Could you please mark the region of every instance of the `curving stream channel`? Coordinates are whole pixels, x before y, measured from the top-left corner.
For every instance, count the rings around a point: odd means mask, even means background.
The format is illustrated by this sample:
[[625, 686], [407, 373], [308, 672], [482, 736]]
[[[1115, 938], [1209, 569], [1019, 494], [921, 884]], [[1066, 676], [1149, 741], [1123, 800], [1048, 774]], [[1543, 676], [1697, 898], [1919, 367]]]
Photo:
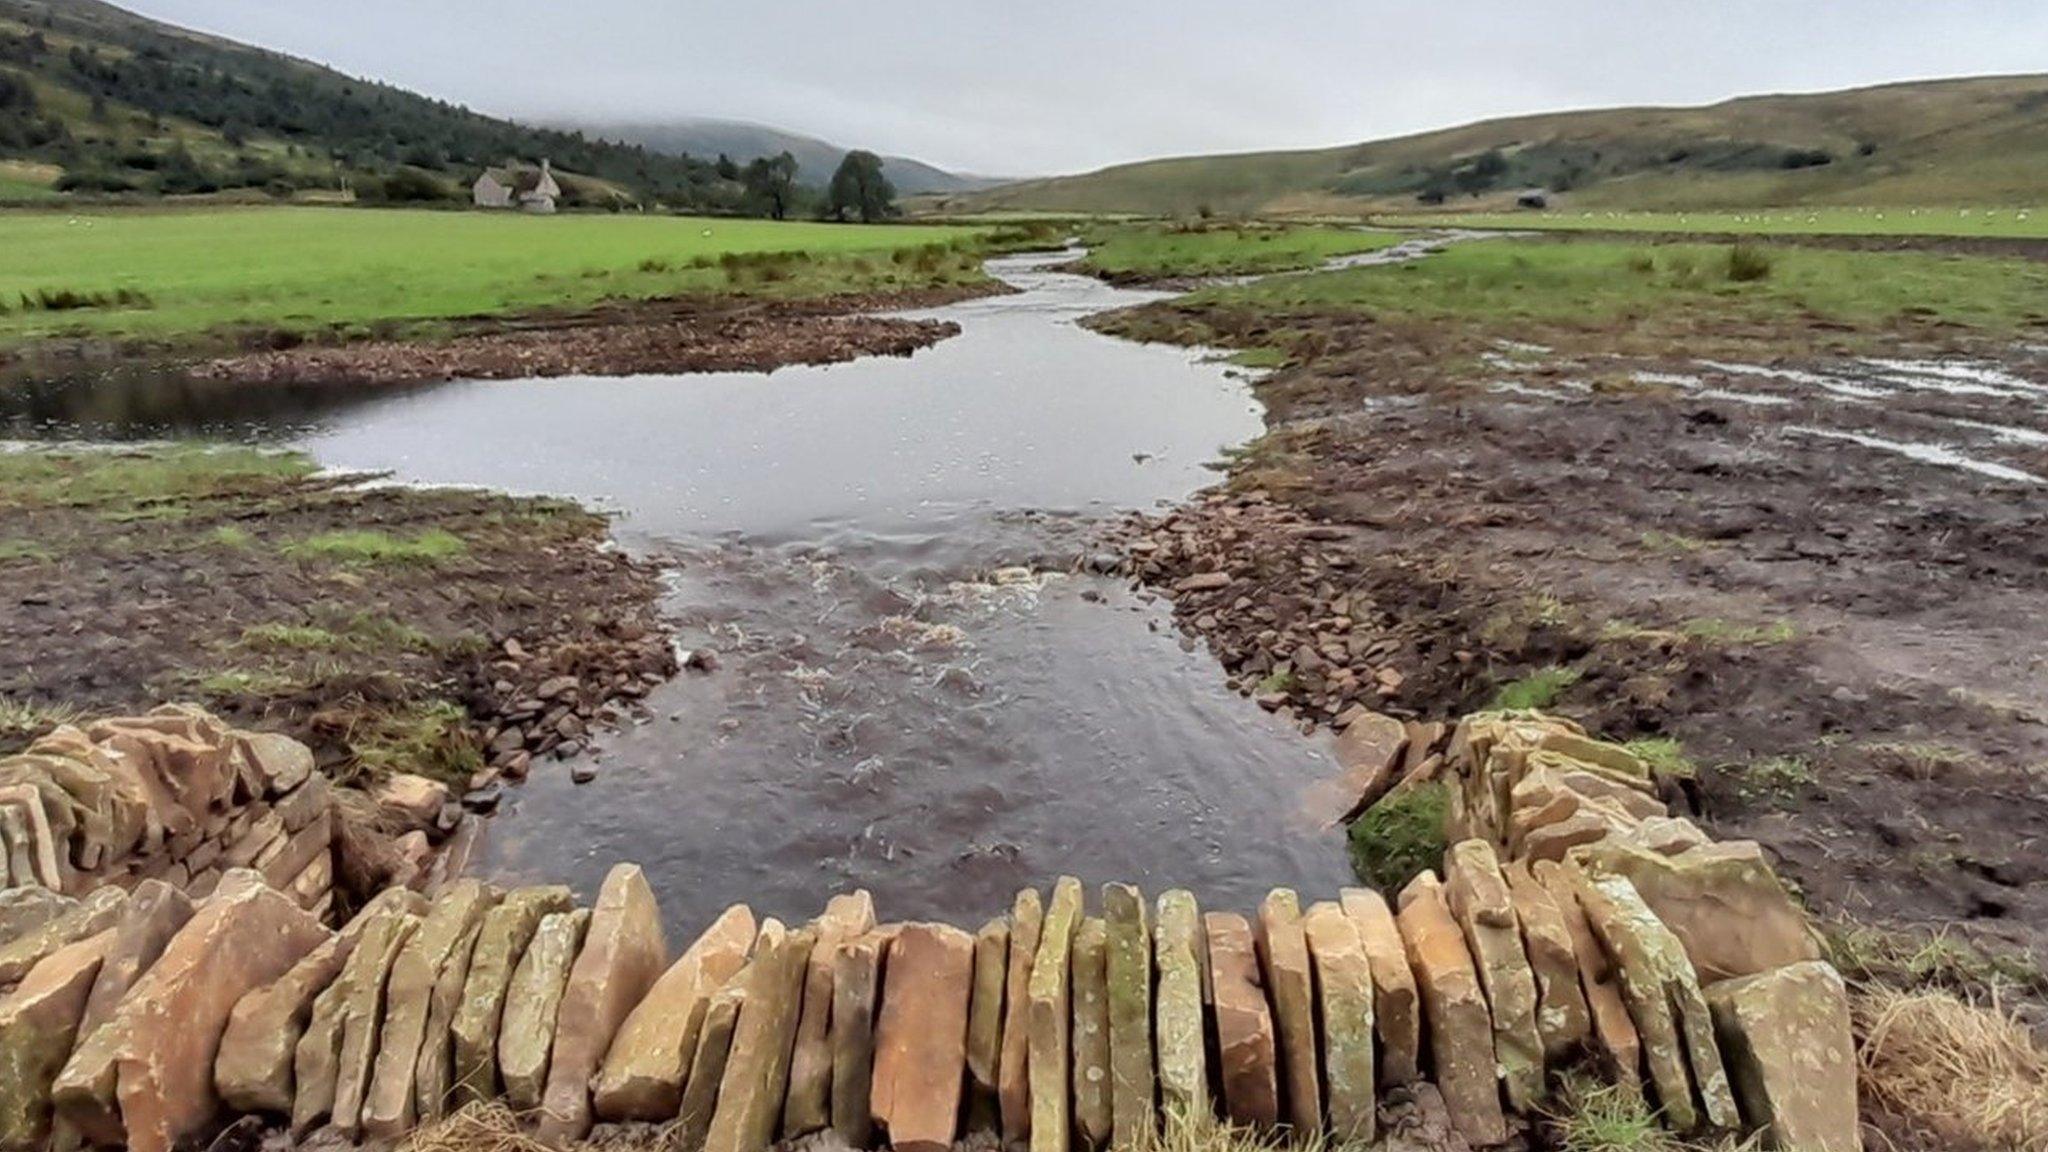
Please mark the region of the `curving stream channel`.
[[540, 764], [488, 825], [471, 870], [508, 881], [569, 881], [588, 894], [616, 860], [642, 862], [678, 927], [696, 926], [735, 899], [784, 918], [810, 916], [830, 890], [867, 886], [887, 916], [969, 918], [1003, 907], [1017, 887], [1059, 874], [1191, 887], [1204, 899], [1248, 908], [1276, 883], [1329, 893], [1349, 879], [1340, 830], [1326, 828], [1306, 796], [1332, 770], [1326, 748], [1227, 690], [1212, 660], [1177, 635], [1168, 612], [1111, 578], [1070, 574], [1095, 518], [1181, 499], [1214, 479], [1213, 461], [1263, 428], [1243, 375], [1201, 354], [1104, 338], [1076, 324], [1086, 315], [1160, 297], [1054, 271], [1072, 252], [992, 260], [989, 271], [1020, 291], [919, 313], [960, 323], [961, 334], [914, 356], [757, 373], [452, 383], [327, 409], [194, 417], [186, 427], [293, 443], [334, 468], [390, 471], [400, 479], [572, 496], [616, 513], [618, 541], [673, 567], [667, 604], [683, 647], [717, 652], [714, 672], [684, 672], [647, 699], [648, 716], [597, 742], [594, 783], [572, 785], [566, 764]]

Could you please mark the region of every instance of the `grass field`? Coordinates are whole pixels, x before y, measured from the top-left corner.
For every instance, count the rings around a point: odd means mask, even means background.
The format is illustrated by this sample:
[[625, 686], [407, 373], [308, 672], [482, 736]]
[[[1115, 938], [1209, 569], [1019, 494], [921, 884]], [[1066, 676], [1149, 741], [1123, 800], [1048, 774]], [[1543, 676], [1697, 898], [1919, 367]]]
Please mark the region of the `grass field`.
[[2048, 208], [1888, 208], [1771, 209], [1748, 212], [1637, 212], [1583, 211], [1390, 214], [1373, 218], [1377, 224], [1401, 227], [1459, 227], [1481, 229], [1598, 231], [1748, 235], [1908, 236], [2016, 239], [2048, 239]]
[[1251, 274], [1314, 268], [1331, 257], [1378, 250], [1394, 245], [1404, 238], [1401, 234], [1335, 227], [1250, 225], [1189, 228], [1158, 226], [1116, 226], [1084, 230], [1081, 238], [1091, 249], [1081, 266], [1093, 274], [1157, 277]]
[[2026, 260], [1911, 253], [1876, 253], [1781, 246], [1692, 243], [1654, 245], [1623, 240], [1494, 240], [1459, 245], [1412, 264], [1290, 276], [1200, 292], [1187, 299], [1188, 305], [1249, 304], [1277, 312], [1356, 311], [1512, 325], [1526, 320], [1566, 325], [1661, 320], [1690, 323], [1726, 318], [1763, 320], [1799, 314], [1861, 327], [1880, 327], [1909, 318], [1950, 322], [1993, 333], [2014, 333], [2048, 324], [2048, 266]]
[[536, 217], [464, 212], [254, 207], [243, 208], [0, 212], [0, 345], [70, 334], [179, 338], [242, 325], [297, 330], [362, 327], [379, 321], [417, 321], [703, 292], [814, 295], [972, 281], [981, 276], [971, 251], [982, 229], [621, 215]]

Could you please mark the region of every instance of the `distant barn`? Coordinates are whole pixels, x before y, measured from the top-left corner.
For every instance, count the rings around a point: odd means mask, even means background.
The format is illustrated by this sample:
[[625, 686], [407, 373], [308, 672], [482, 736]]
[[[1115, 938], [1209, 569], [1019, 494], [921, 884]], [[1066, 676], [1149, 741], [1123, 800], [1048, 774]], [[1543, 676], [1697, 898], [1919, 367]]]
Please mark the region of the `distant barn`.
[[531, 213], [546, 214], [555, 212], [562, 190], [553, 177], [550, 162], [543, 158], [538, 168], [522, 165], [514, 160], [501, 167], [486, 168], [473, 185], [473, 201], [476, 207], [507, 209], [514, 208]]

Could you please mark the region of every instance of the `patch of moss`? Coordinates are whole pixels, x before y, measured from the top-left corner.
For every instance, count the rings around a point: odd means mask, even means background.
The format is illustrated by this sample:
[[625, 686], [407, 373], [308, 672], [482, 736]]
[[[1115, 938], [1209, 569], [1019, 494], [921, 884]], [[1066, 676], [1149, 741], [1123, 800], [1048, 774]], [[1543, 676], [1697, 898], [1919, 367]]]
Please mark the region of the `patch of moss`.
[[1488, 706], [1488, 710], [1517, 710], [1542, 709], [1552, 707], [1563, 693], [1582, 678], [1582, 673], [1576, 669], [1554, 665], [1536, 671], [1501, 686], [1496, 692]]
[[1449, 801], [1448, 787], [1438, 781], [1396, 791], [1363, 814], [1347, 831], [1352, 870], [1362, 882], [1387, 894], [1395, 893], [1422, 871], [1438, 867], [1446, 847], [1445, 824]]

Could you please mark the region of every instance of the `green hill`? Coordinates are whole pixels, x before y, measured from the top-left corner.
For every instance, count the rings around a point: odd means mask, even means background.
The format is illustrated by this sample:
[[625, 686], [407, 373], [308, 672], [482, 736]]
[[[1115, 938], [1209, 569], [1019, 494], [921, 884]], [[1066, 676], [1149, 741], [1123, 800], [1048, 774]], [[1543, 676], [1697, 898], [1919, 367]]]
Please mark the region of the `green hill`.
[[1083, 175], [1029, 181], [943, 201], [950, 211], [1024, 210], [1180, 214], [1201, 212], [1309, 213], [1370, 211], [1429, 204], [1496, 207], [1533, 188], [1588, 209], [1728, 209], [1817, 204], [2039, 204], [2048, 193], [2048, 75], [1911, 82], [1822, 94], [1749, 97], [1698, 108], [1635, 108], [1533, 115], [1330, 149], [1177, 158], [1122, 165]]
[[281, 196], [352, 192], [366, 199], [428, 200], [460, 194], [482, 167], [512, 158], [553, 160], [571, 204], [629, 198], [700, 210], [733, 207], [742, 193], [709, 162], [500, 120], [387, 85], [348, 76], [306, 61], [161, 24], [96, 0], [0, 0], [0, 200], [37, 198], [61, 193], [205, 194], [247, 189]]

